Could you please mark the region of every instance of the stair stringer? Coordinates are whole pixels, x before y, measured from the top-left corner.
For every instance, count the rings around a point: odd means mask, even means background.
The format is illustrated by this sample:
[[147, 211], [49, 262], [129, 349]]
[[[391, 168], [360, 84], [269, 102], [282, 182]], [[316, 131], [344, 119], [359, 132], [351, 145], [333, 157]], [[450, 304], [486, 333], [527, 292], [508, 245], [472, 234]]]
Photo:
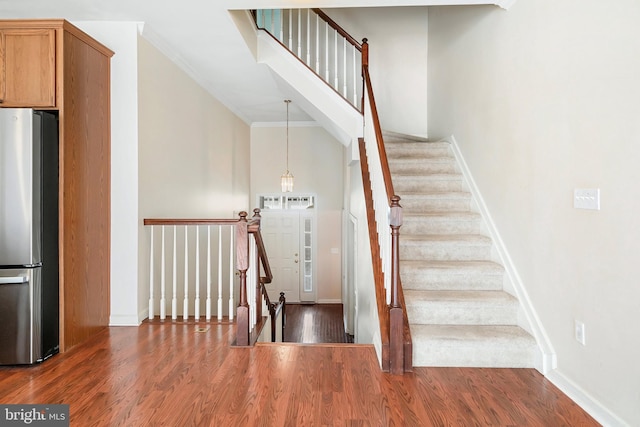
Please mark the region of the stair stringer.
[[298, 96], [292, 96], [299, 106], [325, 129], [344, 145], [348, 146], [363, 134], [363, 115], [358, 111], [296, 57], [264, 30], [257, 30], [256, 62], [266, 64], [277, 77], [276, 81], [283, 91], [289, 93], [293, 90]]
[[535, 368], [544, 375], [557, 368], [557, 357], [550, 340], [534, 308], [522, 281], [493, 220], [479, 189], [475, 182], [457, 142], [456, 138], [452, 135], [441, 140], [450, 144], [455, 158], [459, 166], [464, 180], [476, 203], [488, 232], [493, 241], [496, 254], [505, 269], [505, 279], [504, 290], [513, 294], [519, 300], [518, 326], [530, 333], [535, 338], [538, 348], [535, 361]]

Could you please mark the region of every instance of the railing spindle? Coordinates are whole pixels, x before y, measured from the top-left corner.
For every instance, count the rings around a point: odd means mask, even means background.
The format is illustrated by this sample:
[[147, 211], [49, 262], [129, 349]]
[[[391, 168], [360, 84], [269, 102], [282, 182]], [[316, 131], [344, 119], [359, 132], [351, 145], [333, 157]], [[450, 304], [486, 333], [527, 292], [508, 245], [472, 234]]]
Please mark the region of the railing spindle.
[[325, 81], [330, 81], [329, 60], [329, 25], [326, 21], [325, 24]]
[[234, 234], [235, 228], [230, 226], [230, 242], [229, 249], [230, 247], [229, 260], [229, 319], [230, 321], [234, 319], [234, 311], [235, 307], [234, 296], [234, 274], [233, 263], [234, 259], [233, 255], [234, 247]]
[[154, 226], [150, 226], [150, 255], [149, 266], [150, 270], [149, 279], [149, 295], [150, 293], [149, 302], [149, 318], [150, 320], [154, 318], [154, 308], [155, 304], [154, 297], [154, 244]]
[[164, 224], [161, 228], [161, 288], [160, 311], [160, 319], [163, 320], [166, 318], [166, 309], [165, 286], [165, 228]]
[[306, 15], [307, 17], [306, 22], [307, 20], [306, 37], [306, 64], [311, 67], [311, 59], [310, 55], [311, 51], [310, 45], [311, 41], [311, 27], [310, 23], [311, 19], [310, 12], [308, 9]]
[[315, 70], [319, 75], [320, 71], [320, 30], [319, 17], [320, 16], [316, 15], [316, 34], [315, 38], [316, 42], [316, 53], [315, 51], [316, 63]]
[[357, 63], [357, 57], [356, 52], [357, 50], [354, 45], [352, 48], [353, 74], [353, 78], [352, 82], [353, 86], [353, 97], [352, 101], [353, 105], [357, 105], [358, 100], [357, 91], [357, 68], [358, 70]]
[[343, 95], [346, 99], [348, 97], [347, 86], [347, 43], [346, 39], [343, 39]]
[[177, 319], [177, 226], [173, 225], [173, 262], [172, 280], [173, 278], [172, 287], [172, 303], [171, 305], [172, 309], [171, 316], [173, 320]]
[[334, 89], [339, 90], [339, 85], [338, 78], [339, 74], [338, 71], [339, 67], [338, 60], [338, 31], [334, 29], [334, 83], [333, 85]]
[[288, 36], [288, 41], [289, 39], [288, 46], [289, 50], [293, 50], [293, 37], [292, 33], [293, 29], [293, 11], [292, 9], [288, 9], [288, 16], [289, 20], [288, 25], [289, 29]]
[[223, 250], [222, 241], [222, 227], [218, 227], [218, 289], [217, 312], [217, 319], [221, 321], [223, 317], [222, 308], [223, 303], [222, 292], [222, 248]]
[[207, 272], [206, 279], [206, 293], [205, 314], [205, 318], [207, 321], [211, 319], [211, 264], [211, 229], [209, 225], [207, 227], [207, 259], [206, 268]]
[[301, 45], [302, 41], [302, 15], [301, 9], [298, 9], [298, 23], [297, 21], [298, 27], [298, 38], [297, 42], [298, 48], [297, 56], [302, 59], [302, 49]]
[[199, 248], [200, 244], [199, 231], [200, 226], [196, 226], [196, 245], [195, 274], [195, 290], [194, 313], [194, 317], [197, 322], [200, 317], [200, 252]]
[[188, 250], [188, 226], [184, 225], [184, 288], [183, 313], [183, 319], [186, 320], [188, 319], [189, 307], [189, 273]]

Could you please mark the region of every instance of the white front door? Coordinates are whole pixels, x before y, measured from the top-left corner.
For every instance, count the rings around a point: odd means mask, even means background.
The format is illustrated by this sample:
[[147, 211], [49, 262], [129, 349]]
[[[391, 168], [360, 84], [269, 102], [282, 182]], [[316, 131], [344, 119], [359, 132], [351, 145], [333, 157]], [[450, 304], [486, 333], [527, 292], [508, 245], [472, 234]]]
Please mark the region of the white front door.
[[298, 212], [284, 211], [270, 212], [262, 211], [261, 231], [273, 276], [272, 282], [266, 286], [271, 301], [278, 301], [280, 292], [285, 292], [286, 302], [300, 302], [300, 217]]

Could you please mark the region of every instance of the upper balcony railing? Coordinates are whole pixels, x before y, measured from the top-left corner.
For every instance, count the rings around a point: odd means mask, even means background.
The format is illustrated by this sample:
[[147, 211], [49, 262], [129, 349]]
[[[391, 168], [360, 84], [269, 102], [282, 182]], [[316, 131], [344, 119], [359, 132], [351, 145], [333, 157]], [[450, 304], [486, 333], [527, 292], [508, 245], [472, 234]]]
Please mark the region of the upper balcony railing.
[[360, 111], [362, 100], [362, 45], [323, 12], [319, 9], [269, 9], [253, 11], [257, 27], [265, 30], [283, 45], [348, 102]]

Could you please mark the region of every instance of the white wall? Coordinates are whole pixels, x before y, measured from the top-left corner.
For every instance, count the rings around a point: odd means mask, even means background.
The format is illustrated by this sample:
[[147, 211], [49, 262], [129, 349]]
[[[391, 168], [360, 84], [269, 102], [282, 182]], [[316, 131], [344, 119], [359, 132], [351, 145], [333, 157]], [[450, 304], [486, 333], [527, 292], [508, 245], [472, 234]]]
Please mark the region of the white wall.
[[[319, 267], [316, 271], [318, 302], [331, 303], [341, 302], [342, 282], [341, 258], [343, 193], [344, 183], [343, 170], [344, 146], [320, 127], [312, 126], [298, 126], [294, 123], [290, 123], [289, 134], [289, 170], [294, 176], [294, 194], [316, 194], [317, 230], [317, 263]], [[286, 170], [286, 127], [279, 124], [268, 126], [253, 125], [251, 129], [251, 195], [252, 207], [257, 206], [256, 195], [267, 193], [281, 193], [280, 177]], [[283, 102], [283, 115], [286, 108]]]
[[[360, 161], [357, 156], [357, 148], [352, 145], [349, 152], [352, 153], [346, 165], [349, 193], [348, 192], [349, 216], [348, 221], [355, 221], [356, 232], [354, 245], [357, 258], [355, 272], [356, 279], [355, 288], [357, 294], [356, 298], [357, 312], [355, 322], [355, 335], [357, 343], [366, 344], [373, 344], [376, 350], [379, 362], [381, 362], [382, 354], [382, 345], [376, 295], [367, 217], [367, 212], [365, 200]], [[346, 246], [352, 244], [348, 242]]]
[[[517, 1], [508, 12], [491, 6], [434, 8], [429, 11], [429, 133], [432, 137], [453, 135], [457, 141], [529, 295], [558, 355], [558, 367], [548, 377], [606, 425], [640, 425], [640, 322], [636, 321], [640, 298], [636, 265], [640, 251], [640, 200], [636, 186], [640, 181], [640, 25], [640, 1], [620, 0], [613, 2], [569, 0]], [[602, 207], [600, 211], [576, 210], [572, 204], [573, 188], [601, 188]], [[574, 340], [574, 318], [586, 323], [586, 347]]]
[[137, 180], [138, 170], [137, 63], [137, 50], [138, 22], [84, 22], [72, 22], [78, 27], [115, 52], [111, 60], [111, 232], [110, 299], [111, 304], [110, 325], [135, 325], [139, 323], [137, 306], [138, 248], [137, 234], [138, 222], [138, 185]]
[[423, 70], [427, 70], [428, 48], [428, 7], [382, 7], [380, 8], [367, 8], [323, 9], [327, 14], [358, 41], [367, 38], [370, 50], [370, 70], [376, 102], [383, 130], [423, 137], [427, 137], [427, 76]]
[[151, 44], [141, 37], [138, 44], [139, 96], [139, 217], [138, 221], [139, 255], [139, 312], [142, 319], [146, 317], [148, 306], [148, 234], [141, 222], [146, 218], [233, 218], [236, 211], [249, 210], [251, 204], [249, 200], [249, 126], [214, 98]]

